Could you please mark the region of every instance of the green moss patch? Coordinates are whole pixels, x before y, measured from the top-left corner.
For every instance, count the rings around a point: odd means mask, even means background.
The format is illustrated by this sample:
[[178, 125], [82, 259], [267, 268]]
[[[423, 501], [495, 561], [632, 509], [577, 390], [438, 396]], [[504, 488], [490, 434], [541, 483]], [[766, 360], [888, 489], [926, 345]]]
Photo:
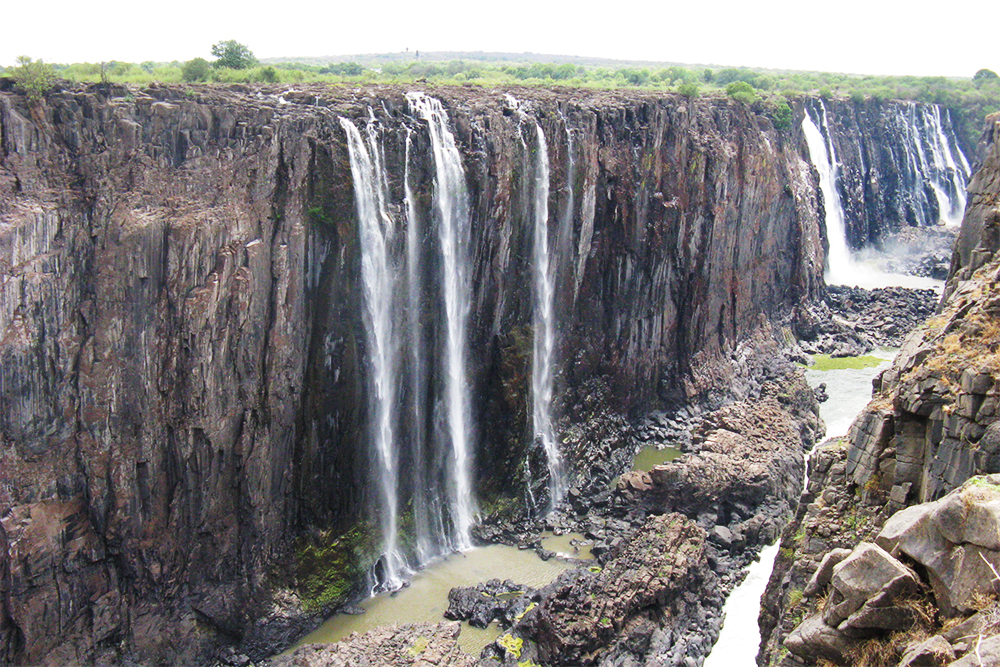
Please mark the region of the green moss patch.
[[885, 360], [873, 356], [867, 355], [851, 357], [832, 357], [829, 355], [813, 355], [813, 364], [808, 368], [818, 371], [823, 371], [847, 369], [861, 369], [878, 366]]
[[345, 600], [364, 576], [367, 569], [377, 557], [373, 530], [369, 524], [361, 524], [344, 534], [335, 536], [329, 533], [323, 533], [318, 538], [302, 542], [296, 551], [295, 570], [296, 586], [304, 608], [308, 611], [320, 609]]

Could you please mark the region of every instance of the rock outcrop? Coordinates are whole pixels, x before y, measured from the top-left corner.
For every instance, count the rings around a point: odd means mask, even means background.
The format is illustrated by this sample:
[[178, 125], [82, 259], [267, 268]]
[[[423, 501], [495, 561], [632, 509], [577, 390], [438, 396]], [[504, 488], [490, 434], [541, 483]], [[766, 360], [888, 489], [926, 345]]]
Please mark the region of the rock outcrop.
[[[994, 358], [1000, 345], [1000, 297], [996, 296], [1000, 278], [1000, 236], [990, 233], [1000, 195], [1000, 116], [990, 116], [982, 148], [983, 161], [970, 186], [970, 197], [941, 311], [910, 336], [891, 367], [874, 384], [874, 399], [852, 426], [847, 440], [829, 443], [815, 453], [809, 465], [809, 481], [795, 521], [783, 534], [782, 549], [763, 601], [760, 621], [763, 640], [759, 663], [770, 665], [815, 664], [821, 658], [841, 664], [855, 664], [861, 659], [880, 665], [945, 664], [988, 664], [996, 634], [998, 565], [996, 511], [1000, 464], [997, 445], [997, 386], [1000, 370]], [[919, 579], [916, 589], [885, 604], [879, 592], [862, 596], [887, 622], [877, 628], [848, 626], [843, 618], [829, 616], [834, 594], [824, 603], [816, 599], [857, 552], [859, 539], [875, 543], [903, 569], [910, 568]]]
[[456, 622], [434, 624], [417, 624], [381, 627], [362, 634], [356, 632], [344, 641], [331, 644], [311, 644], [298, 649], [291, 655], [280, 657], [269, 662], [272, 667], [382, 667], [388, 665], [403, 667], [474, 667], [476, 659], [462, 651], [456, 640], [462, 627]]

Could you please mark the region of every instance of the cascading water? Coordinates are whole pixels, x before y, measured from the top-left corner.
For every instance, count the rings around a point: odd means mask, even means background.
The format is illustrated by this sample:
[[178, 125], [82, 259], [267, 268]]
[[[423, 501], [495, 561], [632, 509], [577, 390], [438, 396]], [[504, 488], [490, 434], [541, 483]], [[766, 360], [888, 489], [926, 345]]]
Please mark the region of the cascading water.
[[549, 474], [550, 506], [554, 506], [562, 497], [565, 491], [565, 479], [561, 457], [554, 431], [552, 415], [554, 353], [555, 334], [554, 329], [554, 268], [549, 251], [548, 201], [549, 195], [549, 161], [545, 136], [541, 126], [535, 123], [537, 146], [534, 191], [534, 286], [532, 380], [532, 408], [534, 440], [541, 443], [546, 455]]
[[374, 417], [370, 422], [376, 451], [382, 500], [383, 566], [380, 580], [376, 585], [379, 589], [396, 590], [402, 585], [405, 565], [397, 545], [398, 521], [398, 457], [395, 420], [397, 412], [397, 383], [398, 372], [393, 314], [394, 274], [389, 247], [395, 224], [386, 207], [386, 180], [376, 124], [373, 119], [366, 127], [366, 141], [351, 120], [341, 118], [340, 122], [346, 133], [358, 215], [365, 308], [365, 321], [371, 371], [370, 377], [371, 407]]
[[411, 109], [428, 123], [435, 168], [433, 201], [439, 227], [442, 267], [442, 283], [446, 315], [445, 360], [445, 406], [448, 437], [450, 441], [449, 486], [452, 526], [452, 547], [460, 549], [471, 548], [470, 533], [476, 509], [472, 485], [472, 441], [467, 372], [467, 328], [471, 299], [468, 259], [471, 218], [468, 194], [460, 154], [448, 124], [447, 116], [440, 102], [421, 93], [412, 92], [406, 95]]
[[827, 282], [837, 284], [851, 277], [851, 260], [847, 240], [844, 212], [839, 192], [836, 186], [838, 175], [838, 166], [834, 147], [831, 141], [825, 105], [820, 101], [816, 121], [812, 117], [813, 110], [807, 105], [803, 120], [802, 126], [811, 160], [819, 174], [819, 186], [824, 199], [826, 229], [829, 246], [826, 277]]
[[[906, 147], [909, 155], [913, 156], [917, 173], [922, 175], [934, 193], [941, 221], [950, 226], [958, 226], [961, 222], [966, 203], [965, 187], [970, 174], [970, 168], [954, 137], [949, 116], [942, 117], [941, 108], [935, 105], [929, 106], [910, 103], [908, 107], [907, 120], [912, 131], [906, 136], [910, 139]], [[936, 224], [938, 220], [928, 220], [924, 217], [922, 224]], [[948, 120], [946, 129], [944, 119]], [[955, 159], [956, 153], [960, 159]]]

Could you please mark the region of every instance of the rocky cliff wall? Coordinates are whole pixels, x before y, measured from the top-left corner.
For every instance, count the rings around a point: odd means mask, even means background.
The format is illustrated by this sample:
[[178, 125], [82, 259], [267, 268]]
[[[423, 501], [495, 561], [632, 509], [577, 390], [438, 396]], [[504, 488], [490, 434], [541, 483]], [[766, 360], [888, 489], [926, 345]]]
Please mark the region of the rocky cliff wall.
[[[946, 518], [924, 519], [944, 504], [971, 507], [980, 502], [994, 506], [994, 476], [968, 481], [974, 476], [1000, 472], [1000, 365], [996, 362], [1000, 341], [1000, 238], [996, 233], [1000, 177], [1000, 116], [988, 117], [979, 167], [970, 184], [968, 205], [956, 247], [950, 277], [940, 312], [911, 334], [890, 368], [874, 382], [873, 400], [854, 422], [846, 439], [828, 444], [811, 458], [808, 485], [795, 520], [784, 532], [781, 551], [761, 606], [762, 643], [759, 665], [816, 664], [821, 658], [840, 664], [858, 664], [862, 657], [881, 654], [880, 664], [976, 664], [969, 638], [985, 642], [998, 631], [989, 620], [996, 611], [993, 573], [997, 557], [989, 538], [996, 528], [949, 509]], [[902, 599], [897, 591], [866, 603], [879, 589], [853, 601], [879, 611], [880, 620], [846, 620], [825, 610], [832, 606], [820, 597], [842, 560], [872, 546], [857, 547], [859, 540], [875, 541], [898, 557], [896, 536], [910, 530], [913, 517], [923, 517], [907, 539], [901, 559], [915, 570], [916, 586]], [[923, 639], [941, 632], [941, 620], [969, 616], [960, 633], [948, 633], [939, 656], [932, 659]], [[945, 524], [945, 540], [936, 531]], [[975, 604], [968, 602], [974, 593], [979, 596]], [[950, 523], [954, 518], [961, 536]]]
[[[408, 109], [403, 89], [305, 88], [294, 90], [152, 87], [141, 91], [92, 88], [54, 92], [38, 107], [11, 93], [0, 93], [0, 271], [0, 439], [0, 657], [12, 663], [108, 662], [126, 655], [145, 661], [199, 659], [216, 644], [244, 640], [302, 557], [304, 544], [323, 545], [340, 536], [369, 547], [377, 500], [366, 433], [368, 406], [358, 227], [347, 145], [339, 117], [378, 124], [394, 218], [400, 221], [408, 172], [419, 219], [430, 220], [434, 180], [428, 128]], [[798, 125], [779, 132], [764, 113], [727, 100], [513, 89], [519, 106], [499, 92], [458, 88], [432, 91], [444, 103], [461, 152], [471, 199], [470, 397], [476, 436], [477, 487], [484, 498], [513, 493], [523, 483], [528, 444], [531, 302], [530, 170], [532, 125], [543, 127], [552, 168], [549, 201], [557, 266], [559, 416], [567, 420], [634, 414], [654, 402], [676, 404], [740, 393], [744, 341], [819, 288], [822, 260], [819, 198]], [[318, 605], [339, 600], [375, 557], [365, 549], [325, 587]], [[440, 344], [441, 323], [423, 324], [430, 349]], [[428, 224], [422, 246], [431, 246], [436, 230]]]

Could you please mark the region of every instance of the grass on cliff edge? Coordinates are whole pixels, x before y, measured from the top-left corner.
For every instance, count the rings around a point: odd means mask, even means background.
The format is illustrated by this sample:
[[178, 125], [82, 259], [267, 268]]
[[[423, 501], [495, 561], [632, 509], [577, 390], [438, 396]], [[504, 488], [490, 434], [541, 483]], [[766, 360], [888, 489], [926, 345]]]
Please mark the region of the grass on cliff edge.
[[829, 355], [820, 354], [818, 355], [813, 355], [813, 364], [807, 367], [812, 370], [823, 371], [849, 369], [861, 369], [878, 366], [885, 360], [870, 355], [839, 357], [833, 357]]

